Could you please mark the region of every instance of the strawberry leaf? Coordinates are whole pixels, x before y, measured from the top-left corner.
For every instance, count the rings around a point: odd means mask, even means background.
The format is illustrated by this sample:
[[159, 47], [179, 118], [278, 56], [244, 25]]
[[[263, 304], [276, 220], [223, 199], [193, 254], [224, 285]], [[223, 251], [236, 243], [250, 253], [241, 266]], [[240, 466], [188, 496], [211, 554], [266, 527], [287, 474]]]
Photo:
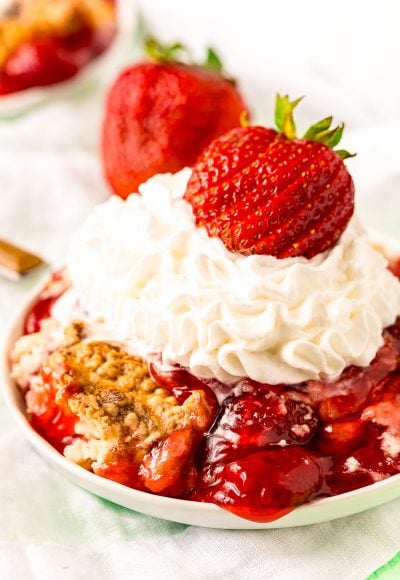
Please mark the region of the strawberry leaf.
[[212, 47], [208, 47], [206, 59], [203, 66], [210, 69], [214, 70], [218, 72], [222, 72], [223, 70], [223, 65], [221, 60], [218, 55]]
[[235, 84], [235, 80], [223, 71], [223, 64], [219, 56], [212, 47], [208, 47], [206, 57], [202, 64], [196, 63], [191, 56], [189, 49], [181, 43], [163, 44], [153, 37], [147, 37], [144, 42], [144, 51], [151, 59], [161, 64], [176, 64], [202, 67], [214, 71], [222, 76], [228, 81]]
[[282, 133], [289, 139], [296, 139], [296, 126], [294, 121], [293, 112], [294, 109], [302, 99], [302, 97], [291, 102], [289, 100], [289, 96], [287, 95], [283, 96], [283, 97], [277, 94], [275, 111], [275, 122], [278, 130]]
[[333, 119], [330, 115], [330, 117], [325, 118], [311, 126], [306, 132], [303, 137], [305, 139], [316, 140], [317, 136], [324, 131], [328, 130], [330, 127]]
[[324, 131], [318, 134], [316, 138], [313, 139], [316, 141], [322, 143], [329, 147], [334, 148], [341, 140], [344, 128], [344, 124], [342, 123], [337, 127], [328, 131]]
[[180, 43], [174, 43], [169, 45], [160, 43], [159, 41], [152, 37], [148, 37], [144, 43], [144, 49], [147, 55], [154, 60], [161, 63], [179, 63], [189, 61], [189, 53], [186, 47], [185, 47]]
[[356, 156], [356, 153], [350, 153], [346, 150], [335, 150], [335, 151], [343, 161], [344, 160], [348, 158], [352, 158]]

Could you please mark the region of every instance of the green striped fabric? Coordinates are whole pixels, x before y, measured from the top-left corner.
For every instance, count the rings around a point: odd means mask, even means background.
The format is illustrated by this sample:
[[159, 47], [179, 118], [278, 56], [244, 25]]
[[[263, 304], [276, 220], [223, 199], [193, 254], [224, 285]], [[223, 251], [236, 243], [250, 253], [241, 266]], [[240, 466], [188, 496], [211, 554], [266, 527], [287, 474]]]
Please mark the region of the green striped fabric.
[[382, 580], [398, 580], [400, 577], [400, 551], [394, 557], [368, 577], [368, 580], [373, 580], [377, 579]]

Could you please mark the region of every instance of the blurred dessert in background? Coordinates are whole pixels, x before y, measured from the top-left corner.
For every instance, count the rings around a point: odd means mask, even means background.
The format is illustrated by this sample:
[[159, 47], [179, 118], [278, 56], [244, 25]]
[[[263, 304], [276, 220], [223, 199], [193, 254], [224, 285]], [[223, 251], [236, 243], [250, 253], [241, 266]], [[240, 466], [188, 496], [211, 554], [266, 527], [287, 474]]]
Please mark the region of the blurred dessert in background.
[[26, 89], [51, 85], [64, 81], [73, 77], [84, 67], [107, 49], [112, 42], [116, 32], [116, 5], [115, 0], [30, 0], [7, 0], [0, 5], [0, 96], [15, 93]]

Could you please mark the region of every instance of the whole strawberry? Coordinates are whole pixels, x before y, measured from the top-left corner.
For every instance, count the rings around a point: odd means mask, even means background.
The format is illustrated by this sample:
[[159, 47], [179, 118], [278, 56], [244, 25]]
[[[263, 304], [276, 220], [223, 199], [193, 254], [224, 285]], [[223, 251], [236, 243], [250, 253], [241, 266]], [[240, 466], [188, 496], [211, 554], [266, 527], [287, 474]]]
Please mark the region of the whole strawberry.
[[334, 151], [342, 136], [344, 125], [331, 129], [332, 117], [326, 118], [311, 127], [300, 140], [297, 136], [292, 111], [301, 99], [290, 102], [288, 96], [277, 96], [275, 115], [278, 131], [258, 126], [246, 126], [235, 129], [215, 140], [204, 150], [194, 167], [185, 196], [192, 206], [197, 225], [204, 226], [210, 236], [219, 236], [230, 251], [245, 254], [267, 254], [282, 258], [297, 256], [311, 257], [332, 247], [344, 231], [354, 211], [354, 184], [342, 160], [352, 155], [343, 150]]
[[102, 152], [106, 176], [115, 193], [124, 198], [136, 190], [141, 183], [156, 173], [173, 172], [194, 164], [201, 151], [214, 139], [240, 124], [240, 115], [246, 110], [246, 106], [234, 83], [223, 75], [221, 61], [210, 48], [205, 66], [196, 66], [179, 62], [177, 58], [187, 58], [183, 47], [178, 44], [166, 48], [152, 40], [147, 43], [147, 50], [154, 60], [137, 64], [124, 71], [118, 78], [109, 95], [103, 127]]

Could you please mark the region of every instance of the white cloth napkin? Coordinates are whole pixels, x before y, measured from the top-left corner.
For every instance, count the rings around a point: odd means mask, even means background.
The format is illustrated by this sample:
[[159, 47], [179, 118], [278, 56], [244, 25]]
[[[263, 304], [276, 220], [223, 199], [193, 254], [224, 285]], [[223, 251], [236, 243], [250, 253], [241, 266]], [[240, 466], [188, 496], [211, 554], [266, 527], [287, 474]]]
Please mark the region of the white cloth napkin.
[[[366, 577], [400, 550], [400, 500], [370, 511], [344, 519], [304, 528], [252, 532], [211, 530], [191, 527], [150, 518], [106, 502], [69, 483], [32, 450], [16, 427], [0, 398], [0, 580], [80, 580], [183, 579], [275, 579], [318, 580], [322, 577], [329, 579], [358, 580]], [[97, 150], [102, 94], [97, 94], [54, 103], [17, 121], [0, 124], [0, 234], [39, 253], [54, 264], [63, 262], [70, 235], [94, 204], [106, 198], [108, 189], [103, 179]], [[348, 146], [359, 152], [359, 157], [348, 161], [360, 188], [359, 203], [361, 212], [370, 224], [400, 235], [399, 208], [400, 165], [391, 149], [397, 142], [395, 127], [391, 124], [348, 135]], [[16, 307], [34, 279], [27, 279], [21, 285], [0, 280], [0, 332], [12, 308]]]

